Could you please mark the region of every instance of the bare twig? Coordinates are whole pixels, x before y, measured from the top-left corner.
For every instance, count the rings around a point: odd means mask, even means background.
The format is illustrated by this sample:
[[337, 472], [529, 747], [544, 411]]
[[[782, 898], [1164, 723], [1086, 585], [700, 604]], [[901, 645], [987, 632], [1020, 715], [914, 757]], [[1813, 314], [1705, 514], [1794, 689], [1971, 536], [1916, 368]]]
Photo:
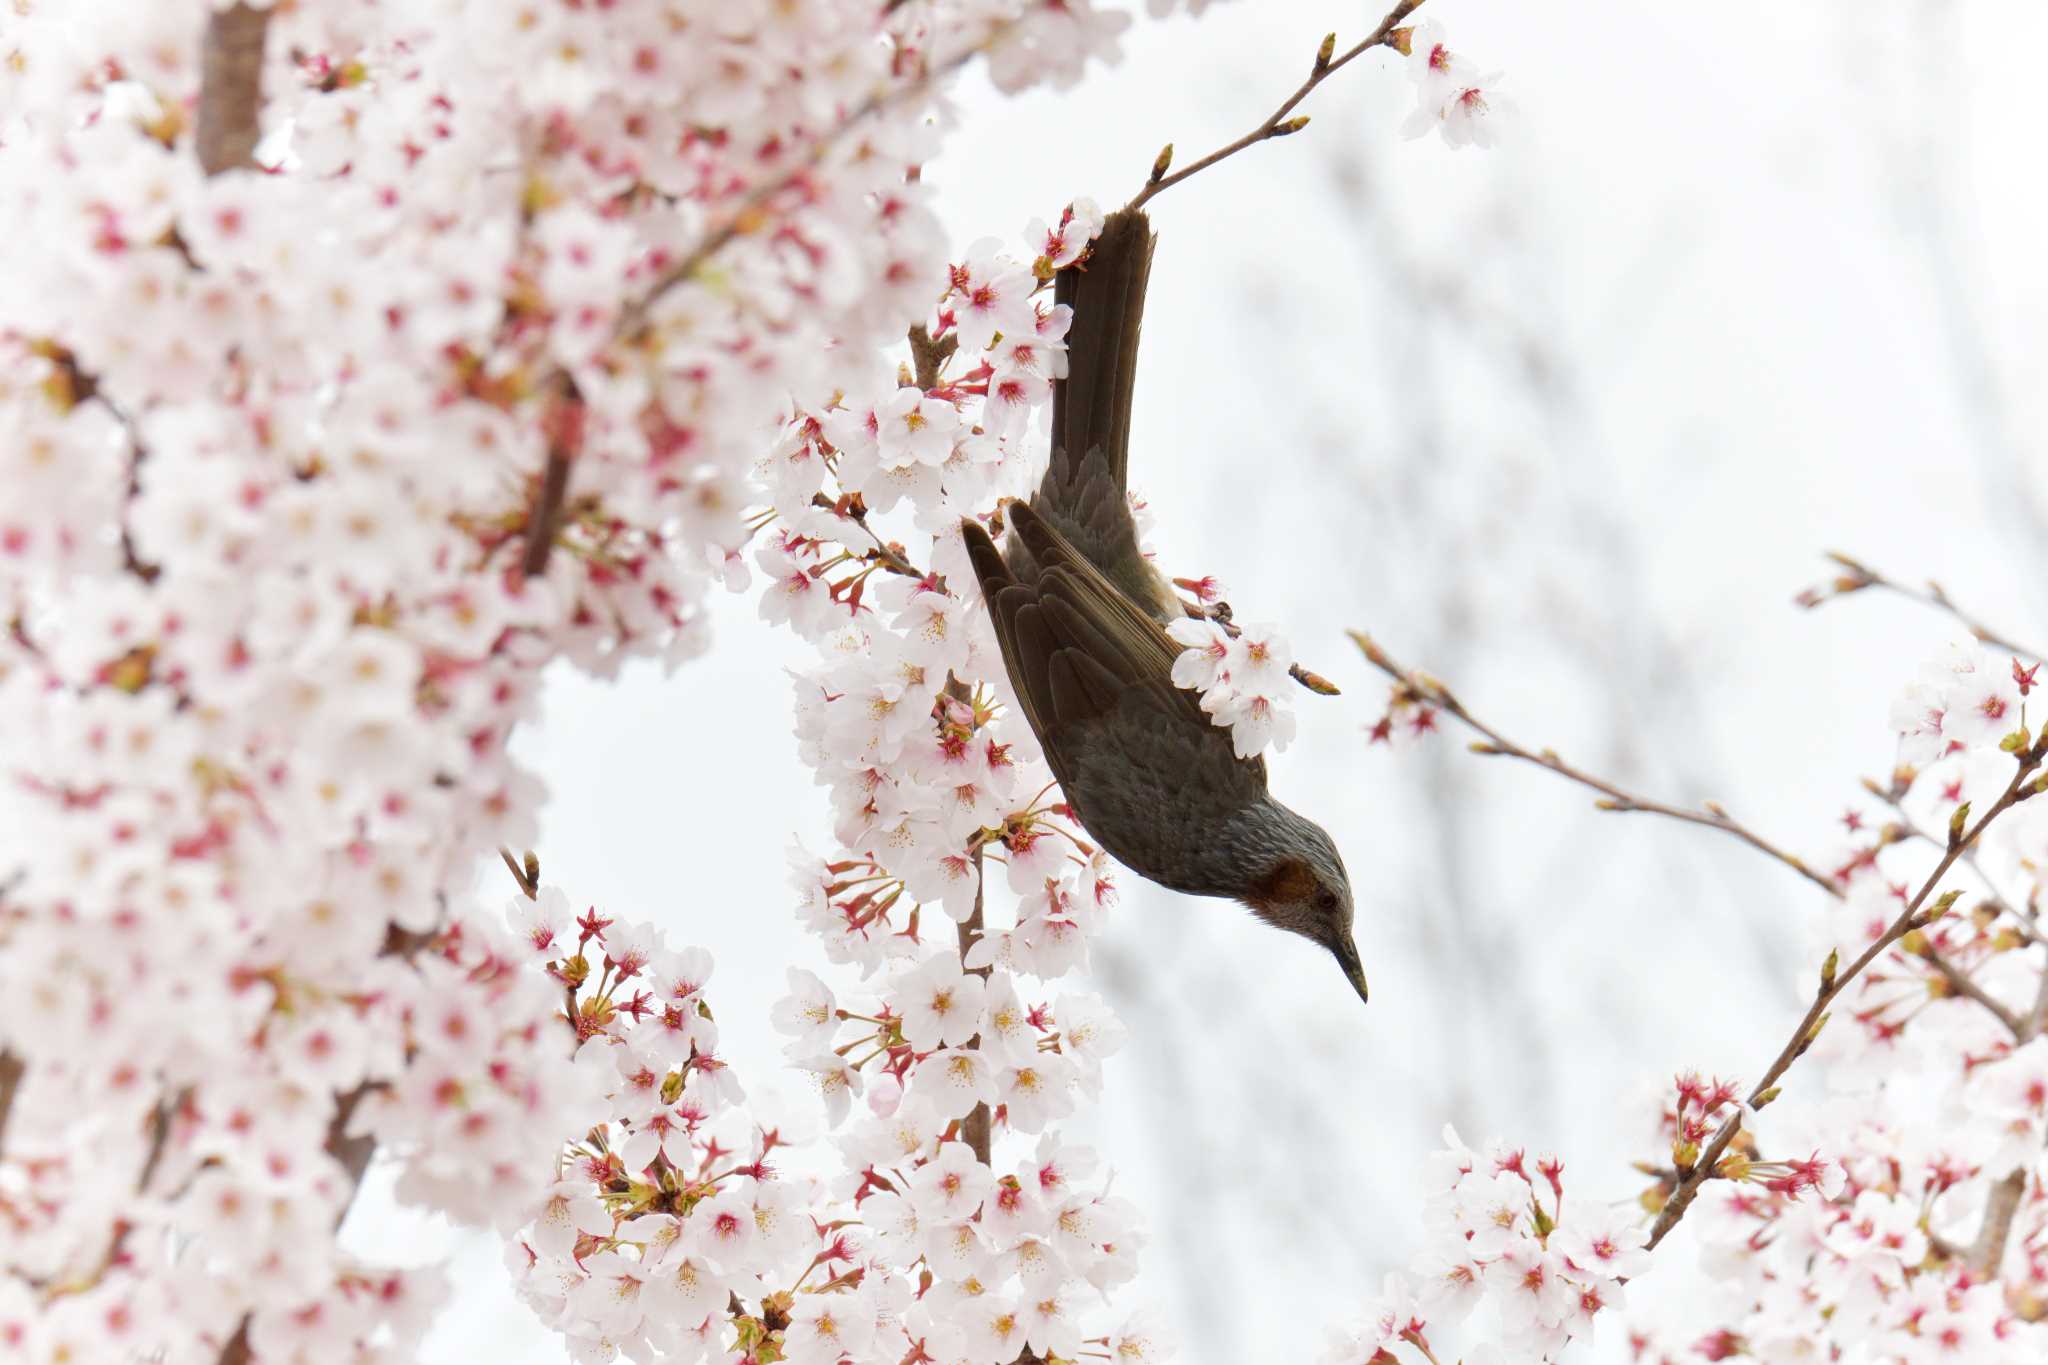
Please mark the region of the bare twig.
[[1315, 60], [1308, 78], [1270, 115], [1252, 131], [1178, 171], [1166, 173], [1171, 163], [1171, 144], [1161, 152], [1148, 183], [1125, 207], [1138, 208], [1165, 190], [1258, 143], [1299, 131], [1308, 121], [1306, 117], [1290, 117], [1294, 109], [1326, 78], [1369, 50], [1388, 43], [1397, 28], [1425, 0], [1400, 0], [1364, 40], [1339, 55], [1334, 53], [1335, 34], [1326, 39]]
[[272, 10], [239, 3], [213, 12], [209, 18], [202, 45], [202, 77], [196, 119], [195, 142], [200, 165], [208, 176], [254, 164], [253, 154], [261, 135], [262, 77], [266, 33]]
[[1837, 899], [1843, 893], [1834, 881], [1734, 819], [1716, 802], [1696, 811], [1636, 796], [1611, 782], [1568, 764], [1552, 750], [1530, 751], [1471, 713], [1442, 681], [1398, 664], [1364, 632], [1352, 631], [1350, 635], [1369, 661], [1410, 694], [1411, 701], [1434, 706], [1485, 738], [1469, 747], [1477, 754], [1508, 757], [1538, 766], [1600, 794], [1598, 808], [1609, 811], [1649, 813], [1724, 832], [1782, 864]]
[[1843, 553], [1827, 551], [1827, 557], [1845, 571], [1823, 589], [1809, 589], [1794, 600], [1802, 607], [1813, 608], [1833, 598], [1872, 588], [1889, 591], [1946, 613], [1985, 646], [2011, 654], [2038, 661], [2048, 658], [2042, 651], [2018, 643], [1987, 626], [1957, 605], [1939, 584], [1930, 580], [1923, 589], [1895, 580]]
[[1934, 968], [1954, 994], [1969, 999], [1990, 1013], [2019, 1041], [2026, 1041], [2026, 1023], [2008, 1007], [1990, 995], [1969, 976], [1954, 965], [1930, 941], [1916, 954]]
[[864, 554], [867, 559], [880, 564], [890, 572], [916, 579], [924, 579], [931, 576], [907, 559], [901, 549], [892, 543], [884, 542], [868, 523], [865, 503], [857, 493], [846, 494], [836, 501], [819, 493], [812, 496], [812, 504], [856, 525], [872, 543], [873, 549]]
[[[2038, 746], [2019, 756], [2015, 773], [2000, 797], [1975, 823], [1961, 830], [1919, 889], [1879, 938], [1840, 973], [1823, 973], [1821, 986], [1793, 1033], [1752, 1090], [1744, 1106], [1724, 1121], [1690, 1172], [1673, 1193], [1652, 1226], [1646, 1246], [1654, 1248], [1682, 1218], [1742, 1126], [1744, 1114], [1775, 1097], [1777, 1083], [1818, 1036], [1827, 1019], [1827, 1008], [1849, 984], [1908, 932], [1930, 921], [1921, 912], [1931, 893], [1982, 831], [2005, 811], [2038, 792], [2028, 779], [2041, 763], [2044, 751]], [[1941, 914], [1957, 893], [1951, 893], [1934, 911]]]

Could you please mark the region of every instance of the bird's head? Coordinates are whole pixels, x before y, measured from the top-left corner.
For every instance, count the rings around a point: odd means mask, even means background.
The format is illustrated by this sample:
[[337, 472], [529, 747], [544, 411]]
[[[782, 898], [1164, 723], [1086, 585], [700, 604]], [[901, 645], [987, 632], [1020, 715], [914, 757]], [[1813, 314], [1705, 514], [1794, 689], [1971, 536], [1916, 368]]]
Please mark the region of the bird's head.
[[1273, 856], [1260, 866], [1240, 898], [1262, 921], [1312, 940], [1333, 954], [1362, 1001], [1368, 998], [1366, 978], [1352, 934], [1353, 907], [1351, 891], [1343, 863], [1327, 834], [1319, 827], [1274, 802], [1272, 808], [1284, 815], [1287, 827]]

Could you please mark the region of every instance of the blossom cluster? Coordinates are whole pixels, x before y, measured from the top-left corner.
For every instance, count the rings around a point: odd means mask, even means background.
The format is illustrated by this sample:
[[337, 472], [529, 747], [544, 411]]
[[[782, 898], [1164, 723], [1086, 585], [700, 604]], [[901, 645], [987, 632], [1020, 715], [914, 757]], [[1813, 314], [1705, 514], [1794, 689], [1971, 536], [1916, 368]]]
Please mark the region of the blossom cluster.
[[1417, 104], [1401, 127], [1404, 137], [1415, 139], [1437, 130], [1448, 147], [1459, 148], [1469, 145], [1487, 149], [1497, 143], [1503, 116], [1513, 113], [1510, 104], [1498, 93], [1501, 72], [1482, 73], [1469, 59], [1447, 46], [1442, 24], [1430, 18], [1405, 33], [1403, 50], [1407, 55], [1407, 71], [1416, 92]]
[[1201, 707], [1215, 726], [1230, 728], [1235, 753], [1242, 759], [1269, 747], [1283, 751], [1295, 736], [1296, 722], [1292, 706], [1290, 668], [1294, 662], [1286, 639], [1269, 626], [1247, 626], [1234, 632], [1206, 617], [1191, 617], [1168, 626], [1167, 634], [1184, 648], [1173, 665], [1172, 680], [1176, 686], [1201, 691]]
[[[194, 144], [221, 101], [201, 99], [201, 40], [221, 5], [95, 0], [17, 5], [1, 38], [0, 189], [15, 208], [14, 245], [0, 260], [0, 475], [0, 688], [14, 801], [0, 843], [0, 1341], [21, 1361], [405, 1358], [440, 1297], [435, 1274], [359, 1264], [334, 1238], [370, 1154], [395, 1165], [400, 1198], [507, 1230], [556, 1207], [561, 1139], [614, 1123], [632, 1140], [619, 1179], [689, 1163], [587, 1058], [621, 1056], [622, 1037], [578, 1014], [470, 889], [479, 854], [531, 845], [543, 786], [506, 751], [555, 660], [607, 676], [635, 657], [679, 664], [705, 647], [702, 594], [744, 570], [748, 465], [796, 394], [848, 392], [947, 282], [944, 241], [914, 170], [938, 144], [927, 114], [944, 74], [983, 51], [1001, 83], [1065, 82], [1112, 47], [1121, 19], [1075, 3], [667, 5], [300, 4], [234, 11], [262, 40], [257, 164], [203, 174]], [[692, 1053], [663, 1053], [686, 1090], [731, 1102], [692, 1023]], [[562, 1326], [588, 1354], [619, 1323], [580, 1292]], [[1083, 1066], [1066, 1024], [1060, 1064]], [[1013, 347], [990, 375], [1033, 363]], [[747, 1190], [757, 1215], [783, 1194]], [[633, 957], [608, 930], [607, 961]]]
[[[779, 1359], [805, 1365], [869, 1358], [1009, 1362], [1024, 1348], [1073, 1355], [1081, 1344], [1070, 1278], [1106, 1287], [1128, 1274], [1127, 1209], [1089, 1188], [1095, 1158], [1048, 1135], [1014, 1170], [999, 1177], [957, 1135], [959, 1118], [990, 1098], [989, 1062], [1001, 1062], [1019, 1096], [1010, 1122], [1038, 1130], [1019, 1110], [1052, 1087], [1056, 1066], [1090, 1068], [1115, 1037], [1081, 1004], [1054, 1034], [1048, 1012], [982, 998], [981, 981], [940, 957], [899, 987], [903, 1016], [847, 1012], [815, 976], [792, 969], [793, 995], [774, 1016], [829, 1098], [843, 1095], [868, 1063], [891, 1082], [887, 1104], [871, 1097], [864, 1123], [847, 1127], [844, 1102], [817, 1116], [764, 1117], [718, 1055], [718, 1024], [705, 992], [712, 965], [702, 950], [669, 951], [660, 935], [587, 912], [572, 922], [558, 891], [514, 907], [533, 959], [568, 993], [579, 1069], [605, 1097], [603, 1117], [562, 1152], [544, 1201], [512, 1253], [519, 1291], [582, 1361]], [[831, 1127], [840, 1160], [820, 1160], [814, 1149], [823, 1128]], [[831, 1046], [847, 1020], [867, 1027], [852, 1047]], [[978, 1027], [989, 1040], [982, 1051], [940, 1045], [967, 1042]], [[1027, 1286], [1022, 1295], [1003, 1292], [1012, 1266]], [[979, 1069], [969, 1081], [957, 1078], [958, 1058]], [[919, 1279], [922, 1265], [944, 1277]]]
[[[1476, 1153], [1446, 1127], [1445, 1148], [1430, 1157], [1423, 1216], [1427, 1242], [1407, 1273], [1391, 1274], [1361, 1327], [1341, 1333], [1327, 1345], [1322, 1365], [1381, 1365], [1401, 1359], [1404, 1343], [1435, 1360], [1429, 1334], [1455, 1328], [1469, 1319], [1493, 1360], [1550, 1361], [1571, 1339], [1588, 1337], [1598, 1316], [1623, 1305], [1622, 1284], [1649, 1267], [1644, 1230], [1634, 1212], [1579, 1198], [1566, 1203], [1562, 1161], [1497, 1142]], [[1464, 1360], [1485, 1362], [1487, 1354], [1467, 1353]]]
[[[1808, 876], [1833, 894], [1814, 926], [1821, 1010], [1786, 1055], [1815, 1073], [1813, 1098], [1795, 1103], [1778, 1085], [1748, 1093], [1731, 1081], [1682, 1074], [1665, 1094], [1655, 1129], [1659, 1147], [1639, 1167], [1656, 1178], [1639, 1201], [1652, 1214], [1698, 1191], [1686, 1225], [1703, 1249], [1704, 1292], [1694, 1305], [1718, 1324], [1681, 1342], [1648, 1321], [1630, 1328], [1631, 1353], [1641, 1361], [1708, 1359], [2020, 1362], [2048, 1352], [2048, 1192], [2048, 946], [2033, 916], [2048, 867], [2048, 803], [2035, 802], [2044, 750], [2029, 710], [2040, 664], [1965, 641], [1951, 646], [1907, 685], [1891, 711], [1899, 762], [1886, 781], [1864, 784], [1881, 811], [1848, 810], [1844, 845]], [[1439, 729], [1448, 694], [1422, 674], [1397, 677], [1374, 741]], [[1418, 1346], [1438, 1316], [1423, 1289], [1393, 1284], [1376, 1332], [1345, 1348], [1368, 1357], [1400, 1340]], [[1518, 1317], [1485, 1347], [1519, 1360], [1586, 1323]], [[1451, 1284], [1485, 1286], [1485, 1275], [1452, 1262]], [[1637, 1221], [1626, 1245], [1642, 1246], [1644, 1226]]]
[[[2038, 803], [2020, 803], [1988, 827], [1969, 852], [1969, 877], [1847, 987], [1811, 1052], [1825, 1068], [1826, 1097], [1815, 1109], [1783, 1120], [1802, 1146], [1821, 1145], [1843, 1176], [1821, 1187], [1822, 1200], [1791, 1202], [1767, 1183], [1712, 1185], [1695, 1212], [1723, 1323], [1690, 1344], [1709, 1360], [1750, 1353], [1766, 1360], [1842, 1356], [1907, 1361], [2034, 1361], [2048, 1348], [2048, 1261], [2039, 1250], [2048, 1230], [2048, 1040], [2042, 1037], [2048, 966], [2032, 916], [2048, 819]], [[1948, 648], [1907, 686], [1892, 709], [1901, 762], [1888, 781], [1867, 784], [1884, 809], [1874, 820], [1853, 809], [1844, 818], [1848, 845], [1831, 863], [1843, 893], [1817, 929], [1820, 949], [1845, 962], [1880, 941], [1937, 855], [1997, 801], [2032, 744], [2027, 711], [2037, 665], [1963, 641]]]

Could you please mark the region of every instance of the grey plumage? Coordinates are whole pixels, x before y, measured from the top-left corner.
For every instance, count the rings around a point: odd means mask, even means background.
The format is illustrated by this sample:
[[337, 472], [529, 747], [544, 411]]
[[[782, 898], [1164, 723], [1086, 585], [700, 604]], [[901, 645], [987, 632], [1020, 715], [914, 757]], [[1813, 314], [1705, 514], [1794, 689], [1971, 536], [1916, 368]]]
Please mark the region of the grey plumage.
[[1183, 610], [1170, 584], [1140, 553], [1126, 495], [1128, 437], [1139, 333], [1154, 241], [1143, 213], [1128, 209], [1110, 216], [1087, 259], [1059, 275], [1055, 296], [1075, 309], [1068, 339], [1068, 377], [1054, 386], [1053, 445], [1048, 470], [1030, 503], [1010, 506], [1011, 535], [1001, 553], [978, 522], [965, 522], [962, 529], [1015, 692], [1077, 819], [1110, 853], [1140, 875], [1183, 893], [1239, 899], [1267, 922], [1316, 941], [1336, 956], [1362, 998], [1367, 990], [1351, 934], [1352, 897], [1340, 857], [1325, 831], [1270, 797], [1263, 761], [1235, 757], [1228, 732], [1211, 724], [1192, 693], [1173, 687], [1170, 670], [1180, 648], [1163, 631]]

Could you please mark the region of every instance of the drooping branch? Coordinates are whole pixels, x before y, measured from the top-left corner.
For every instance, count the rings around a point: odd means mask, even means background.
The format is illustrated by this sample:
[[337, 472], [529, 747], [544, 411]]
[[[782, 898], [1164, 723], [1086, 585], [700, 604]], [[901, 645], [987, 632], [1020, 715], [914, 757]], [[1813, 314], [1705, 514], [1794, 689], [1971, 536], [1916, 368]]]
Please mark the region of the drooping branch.
[[[1599, 809], [1650, 813], [1727, 833], [1793, 871], [1838, 901], [1846, 895], [1841, 885], [1729, 816], [1723, 807], [1710, 802], [1699, 812], [1640, 797], [1567, 763], [1552, 750], [1530, 751], [1472, 713], [1442, 681], [1397, 663], [1366, 634], [1354, 631], [1351, 636], [1369, 662], [1394, 681], [1399, 700], [1436, 707], [1483, 738], [1470, 746], [1477, 754], [1512, 758], [1535, 765], [1600, 794]], [[1917, 836], [1941, 847], [1943, 856], [1917, 892], [1879, 938], [1844, 970], [1824, 969], [1819, 990], [1794, 1033], [1751, 1092], [1746, 1107], [1757, 1109], [1775, 1098], [1778, 1081], [1820, 1034], [1829, 1006], [1853, 980], [1912, 930], [1931, 924], [1962, 893], [1948, 892], [1933, 910], [1922, 913], [1929, 896], [1959, 861], [1976, 870], [1972, 851], [1979, 835], [1999, 814], [2043, 790], [2030, 776], [2048, 755], [2048, 733], [2016, 757], [2018, 768], [2000, 799], [1973, 825], [1958, 824], [1944, 840], [1903, 822], [1896, 838]], [[2040, 1004], [2024, 1019], [1986, 992], [1930, 943], [1915, 953], [1941, 977], [1948, 989], [1987, 1010], [2022, 1044], [2048, 1026], [2048, 981]], [[1653, 1225], [1648, 1244], [1652, 1248], [1679, 1222], [1741, 1128], [1740, 1110], [1721, 1125], [1699, 1159], [1681, 1178]], [[2006, 1185], [2000, 1184], [1971, 1263], [1981, 1264], [1992, 1236], [2001, 1250], [2005, 1239], [1997, 1220], [2009, 1228], [2012, 1210], [2000, 1214], [1996, 1198]], [[1869, 782], [1866, 787], [1906, 819], [1895, 797]]]
[[1391, 44], [1402, 21], [1420, 7], [1424, 0], [1400, 0], [1367, 37], [1341, 54], [1335, 53], [1335, 33], [1327, 37], [1316, 55], [1308, 78], [1269, 116], [1249, 132], [1178, 171], [1170, 173], [1173, 145], [1167, 144], [1155, 162], [1149, 181], [1126, 207], [1138, 208], [1165, 190], [1261, 142], [1298, 132], [1308, 124], [1307, 116], [1293, 116], [1293, 110], [1329, 76], [1373, 48]]
[[210, 14], [202, 45], [202, 74], [196, 119], [195, 144], [200, 165], [207, 175], [254, 165], [254, 151], [261, 137], [262, 79], [267, 28], [273, 10], [238, 3]]
[[1732, 817], [1717, 803], [1707, 803], [1697, 811], [1637, 796], [1609, 781], [1567, 763], [1553, 750], [1530, 751], [1475, 715], [1440, 680], [1397, 663], [1364, 632], [1352, 631], [1350, 635], [1368, 661], [1391, 679], [1414, 703], [1435, 707], [1484, 738], [1470, 745], [1471, 751], [1486, 756], [1506, 757], [1537, 766], [1599, 794], [1596, 806], [1605, 811], [1648, 813], [1719, 831], [1732, 836], [1793, 871], [1835, 899], [1843, 894], [1836, 882]]

